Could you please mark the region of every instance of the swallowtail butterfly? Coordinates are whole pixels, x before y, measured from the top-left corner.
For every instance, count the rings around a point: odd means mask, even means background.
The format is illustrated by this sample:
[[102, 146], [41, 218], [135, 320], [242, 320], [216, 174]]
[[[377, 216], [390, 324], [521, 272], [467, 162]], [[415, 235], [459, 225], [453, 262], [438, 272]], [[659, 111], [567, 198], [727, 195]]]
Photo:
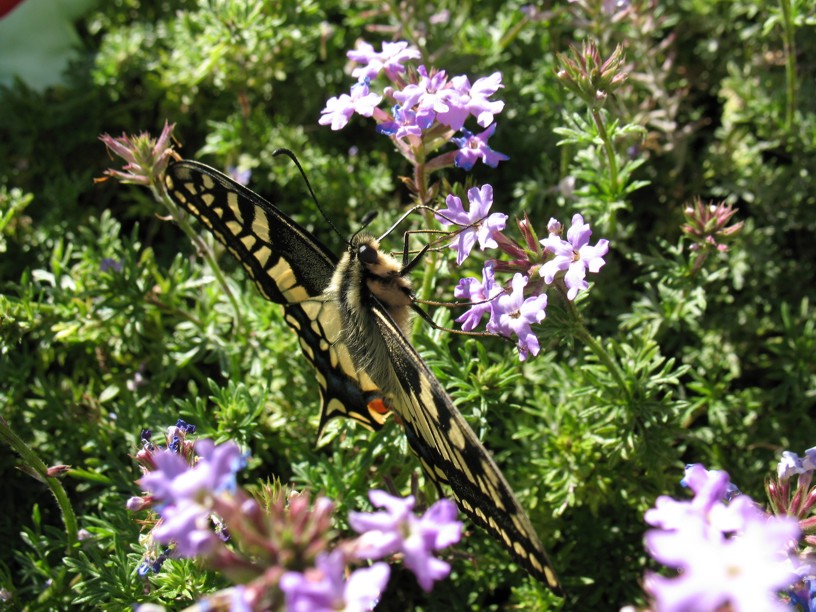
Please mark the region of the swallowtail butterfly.
[[240, 262], [265, 298], [283, 305], [286, 323], [296, 332], [302, 351], [314, 367], [322, 398], [320, 433], [329, 419], [344, 415], [374, 430], [381, 427], [389, 409], [398, 415], [409, 443], [428, 476], [436, 485], [448, 485], [460, 509], [502, 543], [524, 568], [558, 594], [562, 593], [559, 581], [526, 514], [512, 492], [504, 476], [424, 361], [406, 338], [413, 295], [400, 264], [380, 250], [378, 240], [365, 233], [356, 234], [339, 260], [320, 241], [265, 199], [221, 173], [199, 162], [184, 160], [168, 166], [165, 182], [172, 199], [206, 226]]

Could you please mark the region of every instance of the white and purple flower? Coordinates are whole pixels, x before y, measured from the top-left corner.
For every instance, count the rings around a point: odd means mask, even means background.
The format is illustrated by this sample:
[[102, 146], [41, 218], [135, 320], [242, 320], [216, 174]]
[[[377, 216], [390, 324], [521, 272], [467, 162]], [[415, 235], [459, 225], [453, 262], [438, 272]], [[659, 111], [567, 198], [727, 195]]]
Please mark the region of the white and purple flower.
[[370, 513], [354, 512], [349, 513], [349, 523], [354, 530], [361, 534], [354, 547], [354, 555], [361, 559], [379, 559], [402, 552], [405, 565], [414, 573], [420, 586], [427, 592], [432, 589], [433, 583], [448, 576], [451, 569], [449, 564], [435, 557], [434, 552], [458, 542], [461, 538], [463, 526], [457, 519], [457, 509], [454, 503], [445, 499], [439, 500], [428, 509], [421, 518], [413, 514], [415, 500], [413, 496], [402, 498], [394, 497], [383, 491], [373, 490], [368, 493], [374, 507], [382, 507], [383, 511]]
[[305, 572], [285, 572], [281, 578], [279, 587], [285, 596], [287, 612], [333, 612], [339, 610], [350, 612], [367, 612], [374, 608], [387, 584], [390, 574], [390, 567], [385, 563], [376, 563], [369, 567], [355, 570], [346, 580], [346, 564], [342, 551], [336, 550], [330, 553], [321, 553], [316, 560], [316, 567]]
[[547, 284], [551, 284], [558, 272], [565, 272], [564, 280], [568, 289], [567, 298], [573, 301], [579, 292], [588, 289], [588, 283], [585, 279], [587, 271], [597, 273], [605, 263], [603, 256], [607, 254], [609, 246], [609, 241], [605, 239], [599, 240], [595, 246], [590, 246], [589, 241], [592, 233], [589, 224], [584, 223], [583, 217], [579, 214], [575, 214], [572, 219], [572, 223], [567, 232], [567, 241], [563, 240], [559, 235], [550, 233], [549, 237], [540, 241], [545, 250], [555, 255], [552, 259], [544, 263], [540, 269], [540, 274]]
[[494, 248], [498, 246], [493, 233], [500, 232], [504, 229], [508, 216], [503, 213], [488, 213], [493, 203], [493, 189], [491, 185], [486, 184], [479, 188], [475, 187], [468, 190], [468, 199], [470, 206], [470, 210], [466, 212], [460, 198], [452, 194], [448, 195], [446, 199], [447, 208], [437, 211], [436, 216], [437, 221], [444, 227], [455, 225], [465, 228], [456, 235], [451, 246], [457, 253], [457, 265], [461, 264], [478, 241], [481, 249]]

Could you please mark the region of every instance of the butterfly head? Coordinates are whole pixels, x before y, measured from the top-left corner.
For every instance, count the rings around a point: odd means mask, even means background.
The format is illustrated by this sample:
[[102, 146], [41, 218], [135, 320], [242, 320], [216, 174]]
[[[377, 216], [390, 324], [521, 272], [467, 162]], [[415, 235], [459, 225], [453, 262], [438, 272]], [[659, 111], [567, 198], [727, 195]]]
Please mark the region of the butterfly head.
[[402, 275], [402, 267], [396, 259], [381, 249], [379, 242], [374, 236], [366, 233], [358, 233], [351, 241], [348, 254], [352, 267], [359, 271], [359, 277], [370, 295], [377, 298], [400, 326], [404, 329], [408, 322], [412, 300], [412, 294], [410, 281]]

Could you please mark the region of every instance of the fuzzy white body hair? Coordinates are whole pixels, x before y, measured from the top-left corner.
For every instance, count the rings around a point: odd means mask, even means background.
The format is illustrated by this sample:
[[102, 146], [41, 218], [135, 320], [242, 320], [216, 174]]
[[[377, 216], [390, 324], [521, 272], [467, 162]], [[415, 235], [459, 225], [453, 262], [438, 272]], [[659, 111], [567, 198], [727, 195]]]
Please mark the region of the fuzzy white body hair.
[[382, 306], [403, 334], [407, 336], [410, 325], [412, 296], [410, 282], [400, 274], [401, 266], [393, 257], [381, 251], [378, 241], [373, 236], [363, 233], [356, 236], [338, 264], [326, 293], [329, 298], [337, 302], [342, 325], [341, 339], [345, 342], [356, 368], [365, 371], [385, 394], [392, 397], [402, 391], [392, 363], [392, 351], [385, 339], [373, 309], [378, 305]]

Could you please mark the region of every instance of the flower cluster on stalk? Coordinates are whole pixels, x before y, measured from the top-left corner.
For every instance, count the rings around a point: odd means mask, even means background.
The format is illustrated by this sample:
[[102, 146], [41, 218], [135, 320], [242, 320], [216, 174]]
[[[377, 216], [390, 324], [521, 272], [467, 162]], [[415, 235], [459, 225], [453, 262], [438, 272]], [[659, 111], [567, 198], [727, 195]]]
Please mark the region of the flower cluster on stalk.
[[806, 450], [803, 458], [791, 451], [784, 451], [777, 467], [777, 478], [766, 481], [766, 489], [772, 512], [777, 516], [783, 516], [797, 521], [803, 537], [796, 555], [792, 560], [799, 579], [786, 592], [794, 609], [804, 612], [816, 612], [816, 486], [813, 481], [816, 468], [816, 447]]
[[[497, 72], [472, 82], [464, 75], [449, 77], [445, 71], [409, 64], [421, 57], [419, 51], [403, 42], [383, 43], [381, 52], [363, 41], [347, 55], [356, 65], [351, 74], [357, 79], [349, 93], [330, 98], [318, 123], [341, 130], [355, 114], [376, 119], [378, 132], [390, 136], [398, 150], [415, 168], [415, 177], [405, 181], [420, 205], [426, 206], [438, 191], [438, 184], [431, 184], [428, 178], [434, 171], [453, 166], [469, 172], [479, 160], [491, 168], [510, 158], [494, 150], [487, 143], [496, 130], [495, 116], [504, 110], [504, 103], [492, 98], [503, 85], [501, 73]], [[456, 252], [457, 264], [462, 264], [477, 243], [481, 249], [497, 248], [510, 255], [510, 263], [491, 259], [485, 264], [481, 279], [464, 278], [455, 290], [456, 297], [470, 301], [471, 308], [457, 319], [465, 331], [473, 331], [488, 313], [487, 332], [517, 339], [520, 360], [539, 353], [540, 345], [532, 326], [545, 318], [548, 285], [563, 285], [566, 298], [571, 301], [588, 287], [586, 272], [598, 272], [608, 249], [608, 240], [601, 240], [594, 246], [589, 246], [590, 228], [579, 214], [574, 216], [565, 241], [562, 237], [561, 225], [552, 219], [548, 226], [549, 236], [539, 242], [527, 218], [518, 222], [523, 238], [522, 243], [516, 243], [504, 234], [508, 216], [503, 213], [489, 213], [493, 202], [493, 189], [490, 184], [468, 190], [469, 209], [465, 208], [459, 195], [451, 194], [446, 197], [446, 208], [436, 211], [435, 219], [453, 235], [451, 246]], [[383, 76], [390, 84], [375, 92], [372, 82]], [[503, 284], [496, 279], [496, 272], [512, 273], [510, 280]], [[471, 117], [481, 131], [473, 132], [464, 126]], [[455, 144], [456, 150], [436, 154], [447, 143]], [[390, 111], [379, 107], [385, 99]]]
[[144, 132], [135, 136], [124, 134], [120, 137], [115, 137], [103, 133], [99, 138], [105, 145], [111, 153], [124, 159], [127, 163], [121, 170], [107, 169], [104, 175], [118, 180], [126, 184], [138, 184], [148, 186], [155, 190], [161, 188], [162, 182], [161, 178], [174, 154], [172, 146], [172, 135], [175, 125], [166, 122], [159, 138], [154, 138], [148, 133]]
[[462, 530], [454, 503], [444, 500], [437, 502], [421, 518], [413, 515], [414, 497], [403, 500], [380, 491], [369, 492], [373, 505], [386, 507], [386, 513], [351, 513], [349, 521], [360, 536], [335, 542], [331, 527], [334, 504], [323, 496], [312, 502], [307, 494], [284, 491], [283, 487], [262, 486], [260, 495], [251, 495], [237, 485], [236, 474], [247, 463], [238, 446], [231, 441], [218, 445], [207, 439], [190, 440], [194, 427], [181, 421], [168, 430], [165, 445], [154, 445], [149, 430], [142, 431], [142, 447], [135, 457], [145, 473], [138, 482], [145, 493], [126, 502], [130, 511], [152, 509], [158, 516], [143, 539], [147, 552], [139, 572], [142, 576], [159, 571], [167, 558], [196, 558], [209, 568], [218, 570], [239, 586], [208, 597], [205, 605], [211, 610], [255, 610], [282, 609], [297, 611], [371, 610], [378, 602], [391, 574], [389, 564], [382, 562], [350, 571], [348, 567], [362, 560], [379, 560], [399, 554], [425, 591], [451, 571], [449, 565], [433, 555], [439, 550], [460, 541]]
[[[470, 277], [461, 279], [454, 292], [455, 297], [470, 301], [471, 307], [456, 319], [465, 331], [472, 331], [480, 325], [484, 315], [488, 315], [486, 330], [491, 333], [516, 338], [520, 360], [539, 354], [540, 344], [531, 326], [545, 319], [548, 300], [546, 291], [551, 287], [558, 288], [568, 301], [574, 301], [579, 292], [589, 289], [586, 272], [597, 273], [605, 262], [603, 258], [608, 252], [609, 240], [603, 239], [590, 246], [591, 229], [580, 214], [575, 214], [564, 240], [562, 224], [553, 218], [547, 225], [548, 237], [539, 240], [526, 216], [516, 222], [522, 237], [521, 241], [514, 241], [504, 233], [508, 216], [502, 213], [489, 213], [493, 202], [493, 190], [490, 184], [468, 190], [469, 210], [465, 210], [461, 198], [451, 193], [446, 200], [447, 208], [436, 210], [436, 219], [444, 227], [453, 229], [454, 237], [449, 247], [456, 251], [457, 264], [462, 264], [478, 242], [481, 250], [497, 248], [508, 256], [511, 261], [488, 259], [482, 270], [481, 279]], [[513, 275], [508, 286], [496, 280], [496, 272]]]
[[679, 501], [667, 496], [659, 496], [653, 509], [647, 511], [644, 520], [654, 528], [646, 533], [645, 544], [648, 552], [656, 560], [674, 571], [675, 575], [671, 576], [648, 572], [644, 580], [645, 588], [652, 598], [654, 610], [662, 612], [730, 610], [734, 612], [790, 609], [780, 592], [800, 579], [794, 546], [800, 535], [800, 526], [789, 516], [769, 516], [748, 496], [740, 493], [732, 484], [727, 473], [715, 470], [709, 471], [699, 464], [687, 466], [683, 484], [695, 494], [692, 500]]
[[724, 202], [716, 203], [704, 203], [700, 198], [696, 199], [685, 207], [684, 212], [685, 223], [681, 227], [682, 233], [693, 242], [689, 248], [695, 255], [692, 265], [692, 271], [697, 272], [712, 253], [728, 251], [729, 244], [743, 228], [744, 222], [731, 223], [732, 219], [738, 210], [731, 205]]
[[[357, 80], [348, 93], [329, 98], [318, 122], [335, 130], [343, 129], [354, 114], [373, 118], [377, 123], [377, 132], [389, 136], [400, 153], [415, 167], [429, 173], [448, 167], [454, 166], [469, 170], [479, 161], [494, 168], [509, 157], [492, 149], [487, 142], [497, 129], [493, 118], [503, 110], [505, 103], [491, 98], [503, 86], [501, 73], [497, 72], [472, 83], [466, 75], [449, 77], [445, 71], [409, 64], [420, 58], [420, 52], [405, 41], [383, 43], [381, 51], [376, 51], [372, 45], [361, 41], [347, 56], [358, 65], [350, 72]], [[408, 184], [424, 204], [430, 200], [423, 181], [416, 179]], [[471, 116], [482, 130], [475, 134], [464, 126]], [[373, 82], [381, 76], [390, 84], [375, 91]], [[453, 143], [457, 149], [433, 156], [448, 143]], [[379, 107], [385, 101], [387, 109]]]

